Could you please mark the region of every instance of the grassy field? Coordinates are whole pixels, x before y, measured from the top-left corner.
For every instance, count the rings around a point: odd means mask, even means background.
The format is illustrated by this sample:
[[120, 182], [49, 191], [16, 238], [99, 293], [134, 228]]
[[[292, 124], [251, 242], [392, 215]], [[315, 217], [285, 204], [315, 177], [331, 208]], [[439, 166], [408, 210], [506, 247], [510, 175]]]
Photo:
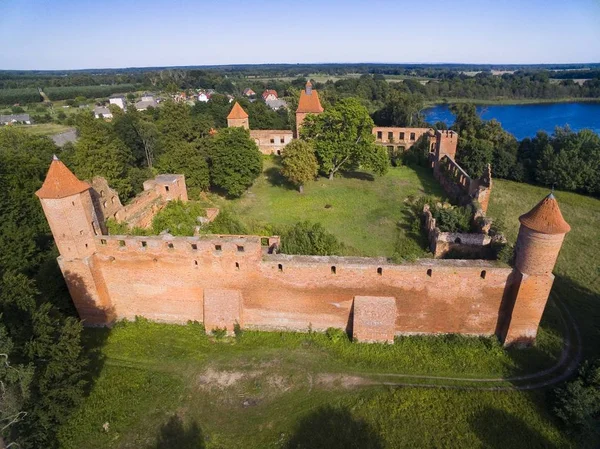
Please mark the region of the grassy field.
[[[514, 359], [491, 340], [458, 338], [409, 338], [394, 345], [359, 345], [344, 341], [333, 341], [323, 334], [307, 334], [247, 332], [237, 339], [219, 340], [205, 336], [200, 325], [174, 326], [139, 321], [120, 325], [111, 331], [90, 329], [87, 335], [102, 347], [98, 361], [99, 376], [84, 404], [60, 431], [61, 448], [173, 448], [188, 447], [225, 448], [336, 448], [495, 447], [483, 443], [495, 440], [506, 448], [541, 447], [568, 447], [568, 443], [541, 407], [543, 397], [536, 393], [398, 388], [375, 385], [383, 380], [395, 380], [375, 373], [413, 372], [444, 373], [451, 375], [486, 375], [514, 372]], [[188, 439], [200, 438], [201, 445], [183, 445], [182, 436]], [[511, 433], [502, 435], [501, 425], [514, 426]], [[409, 378], [404, 381], [421, 383]]]
[[[504, 350], [491, 339], [447, 338], [399, 338], [394, 345], [360, 345], [332, 339], [322, 334], [245, 332], [240, 338], [220, 340], [205, 336], [201, 325], [176, 326], [139, 322], [122, 324], [111, 330], [86, 330], [97, 367], [88, 399], [60, 431], [63, 449], [87, 448], [350, 448], [542, 448], [595, 447], [596, 441], [575, 443], [567, 439], [548, 413], [544, 391], [496, 391], [418, 388], [422, 384], [449, 384], [454, 388], [480, 386], [470, 379], [524, 374], [553, 364], [561, 343], [555, 303], [566, 303], [580, 326], [587, 357], [598, 353], [600, 342], [599, 230], [600, 200], [575, 194], [556, 192], [562, 210], [573, 231], [567, 236], [557, 266], [555, 288], [543, 319], [537, 347], [527, 350]], [[374, 254], [388, 255], [388, 244], [376, 242], [380, 239], [394, 240], [395, 221], [402, 221], [402, 201], [407, 195], [420, 190], [435, 191], [428, 173], [401, 167], [372, 182], [348, 177], [308, 185], [304, 197], [279, 183], [268, 170], [245, 197], [229, 204], [247, 219], [287, 223], [308, 218], [320, 221], [348, 244]], [[509, 240], [515, 240], [519, 215], [527, 211], [548, 193], [547, 189], [495, 179], [488, 215], [504, 220]], [[467, 378], [461, 381], [422, 380], [418, 374]], [[380, 384], [400, 380], [416, 386], [394, 387]], [[369, 233], [361, 233], [360, 226], [371, 226]], [[494, 382], [492, 386], [507, 386], [506, 382]], [[332, 203], [334, 208], [324, 209], [324, 203]], [[405, 378], [394, 377], [394, 373], [407, 374]]]
[[330, 232], [336, 235], [340, 241], [354, 249], [356, 254], [368, 256], [392, 256], [398, 239], [411, 239], [406, 235], [410, 226], [404, 201], [408, 196], [426, 192], [442, 196], [442, 191], [427, 169], [412, 170], [406, 167], [393, 168], [383, 177], [373, 177], [364, 173], [358, 173], [330, 180], [321, 178], [306, 185], [304, 194], [300, 194], [280, 176], [276, 158], [265, 158], [265, 173], [242, 198], [226, 204], [244, 221], [248, 224], [255, 222], [266, 222], [278, 225], [292, 224], [305, 220], [321, 223]]
[[46, 123], [44, 124], [20, 125], [14, 125], [15, 127], [23, 130], [33, 135], [46, 136], [51, 136], [68, 130], [73, 127], [52, 123]]

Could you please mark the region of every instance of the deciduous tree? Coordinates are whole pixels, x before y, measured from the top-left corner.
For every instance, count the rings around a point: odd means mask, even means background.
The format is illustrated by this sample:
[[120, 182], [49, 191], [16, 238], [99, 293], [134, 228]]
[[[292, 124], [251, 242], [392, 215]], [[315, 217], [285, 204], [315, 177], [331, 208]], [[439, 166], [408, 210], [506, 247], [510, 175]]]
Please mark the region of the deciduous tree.
[[227, 128], [219, 131], [209, 142], [209, 155], [211, 182], [212, 185], [222, 189], [230, 196], [238, 197], [249, 187], [260, 174], [262, 170], [262, 156], [255, 142], [250, 139], [249, 132], [242, 128]]
[[322, 171], [328, 175], [331, 180], [338, 171], [355, 169], [361, 166], [372, 170], [378, 174], [383, 174], [387, 171], [389, 164], [385, 149], [375, 144], [375, 136], [371, 133], [374, 124], [367, 110], [357, 99], [348, 98], [339, 101], [334, 107], [328, 109], [320, 115], [310, 115], [306, 117], [301, 130], [301, 137], [313, 144]]
[[314, 179], [318, 172], [318, 163], [313, 148], [308, 142], [300, 140], [294, 140], [285, 147], [282, 156], [282, 173], [285, 178], [298, 187], [300, 193], [303, 193], [303, 188], [304, 184]]

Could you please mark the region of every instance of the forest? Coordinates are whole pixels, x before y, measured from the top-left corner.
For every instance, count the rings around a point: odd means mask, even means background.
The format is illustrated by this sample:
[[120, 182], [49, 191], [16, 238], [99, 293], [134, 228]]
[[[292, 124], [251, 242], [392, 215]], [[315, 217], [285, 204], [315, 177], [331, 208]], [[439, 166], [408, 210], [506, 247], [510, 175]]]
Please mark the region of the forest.
[[[328, 90], [332, 96], [350, 94], [362, 96], [359, 88], [368, 80], [388, 84], [388, 89], [420, 93], [427, 101], [438, 101], [451, 98], [486, 100], [501, 99], [533, 99], [600, 98], [600, 70], [597, 64], [556, 66], [490, 66], [444, 65], [324, 64], [320, 65], [254, 65], [187, 68], [159, 68], [70, 71], [64, 72], [0, 71], [0, 104], [41, 102], [42, 98], [34, 91], [41, 87], [49, 96], [50, 100], [54, 101], [81, 96], [93, 99], [117, 92], [124, 93], [136, 90], [148, 90], [171, 91], [202, 88], [215, 90], [221, 93], [240, 94], [247, 86], [256, 89], [273, 88], [282, 92], [298, 86], [298, 79], [314, 76], [324, 83], [317, 82], [315, 88]], [[373, 96], [364, 96], [365, 101], [378, 101]], [[347, 92], [354, 87], [358, 87], [360, 91]]]

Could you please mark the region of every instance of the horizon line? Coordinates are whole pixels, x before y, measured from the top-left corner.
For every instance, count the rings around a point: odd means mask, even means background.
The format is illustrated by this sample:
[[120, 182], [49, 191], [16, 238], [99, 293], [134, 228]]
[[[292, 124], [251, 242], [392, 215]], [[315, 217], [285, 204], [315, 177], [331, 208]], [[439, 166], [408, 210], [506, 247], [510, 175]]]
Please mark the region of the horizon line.
[[75, 68], [55, 68], [49, 69], [45, 68], [29, 69], [8, 69], [0, 68], [0, 72], [55, 72], [78, 71], [103, 70], [130, 70], [134, 69], [139, 70], [161, 69], [176, 68], [207, 68], [257, 66], [291, 66], [314, 65], [394, 65], [402, 66], [409, 65], [431, 66], [450, 65], [473, 67], [474, 66], [488, 66], [492, 67], [497, 66], [507, 67], [538, 66], [559, 66], [582, 65], [600, 65], [600, 61], [594, 62], [545, 62], [541, 63], [537, 62], [527, 63], [487, 63], [447, 62], [370, 62], [361, 61], [357, 62], [267, 62], [245, 63], [213, 64], [206, 64], [196, 65], [192, 64], [170, 65], [144, 66], [101, 67]]

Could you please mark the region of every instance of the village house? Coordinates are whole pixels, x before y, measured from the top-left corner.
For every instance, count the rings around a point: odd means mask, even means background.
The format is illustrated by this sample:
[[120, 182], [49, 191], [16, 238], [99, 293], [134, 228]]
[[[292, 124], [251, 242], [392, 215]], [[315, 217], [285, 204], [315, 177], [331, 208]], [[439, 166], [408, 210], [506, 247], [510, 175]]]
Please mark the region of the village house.
[[150, 107], [156, 108], [158, 104], [158, 102], [155, 97], [154, 94], [150, 93], [144, 93], [142, 96], [140, 101], [136, 102], [134, 106], [135, 106], [136, 110], [140, 111], [144, 111]]
[[198, 94], [198, 101], [201, 102], [208, 102], [210, 99], [211, 95], [209, 92], [201, 90]]
[[32, 122], [29, 114], [12, 114], [8, 115], [0, 115], [0, 125], [21, 124], [31, 124]]
[[256, 94], [251, 88], [247, 88], [243, 90], [243, 95], [247, 97], [252, 97], [256, 96]]
[[121, 108], [122, 110], [126, 110], [126, 100], [124, 96], [120, 95], [113, 95], [109, 97], [109, 103], [117, 106]]
[[269, 101], [276, 100], [278, 99], [278, 95], [276, 91], [271, 89], [267, 89], [262, 93], [262, 97], [265, 102]]
[[105, 106], [96, 106], [93, 111], [96, 119], [102, 118], [105, 119], [112, 119], [113, 115], [109, 108]]

